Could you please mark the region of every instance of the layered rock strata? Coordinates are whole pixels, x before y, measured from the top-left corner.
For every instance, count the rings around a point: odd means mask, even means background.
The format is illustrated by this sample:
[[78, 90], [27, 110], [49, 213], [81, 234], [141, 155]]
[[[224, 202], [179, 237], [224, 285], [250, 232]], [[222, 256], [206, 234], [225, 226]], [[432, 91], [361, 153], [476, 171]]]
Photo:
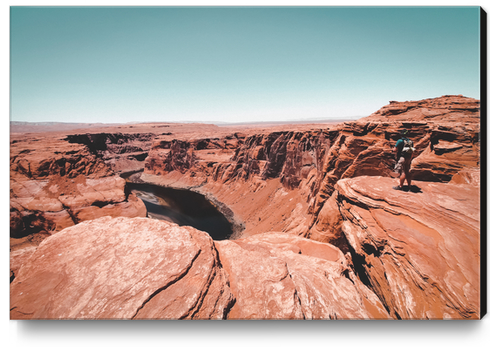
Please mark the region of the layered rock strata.
[[[141, 170], [143, 166], [152, 142], [158, 136], [153, 133], [88, 133], [82, 134], [67, 135], [66, 140], [70, 143], [77, 143], [85, 145], [92, 154], [103, 160], [105, 164], [115, 172], [124, 172]], [[171, 135], [171, 133], [165, 133], [161, 135]]]
[[116, 175], [102, 160], [83, 145], [67, 142], [62, 139], [54, 137], [40, 137], [24, 141], [16, 140], [12, 141], [10, 167], [10, 224], [11, 248], [15, 249], [33, 244], [38, 244], [43, 238], [82, 221], [96, 218], [107, 215], [117, 216], [122, 215], [130, 217], [146, 216], [146, 208], [140, 199], [125, 190], [125, 180]]
[[[213, 242], [208, 235], [191, 228], [180, 228], [173, 224], [142, 219], [110, 218], [101, 216], [140, 216], [145, 207], [125, 189], [124, 180], [114, 174], [142, 168], [143, 162], [135, 157], [122, 156], [124, 145], [107, 133], [93, 137], [88, 135], [42, 140], [49, 148], [38, 148], [34, 142], [11, 142], [11, 231], [18, 238], [27, 230], [48, 236], [37, 249], [29, 245], [11, 251], [11, 316], [15, 319], [47, 318], [174, 319], [475, 319], [480, 318], [480, 144], [479, 101], [458, 95], [419, 101], [393, 102], [367, 118], [332, 126], [292, 129], [229, 131], [148, 137], [138, 148], [149, 152], [144, 162], [144, 171], [128, 178], [146, 183], [193, 190], [207, 196], [237, 228], [231, 240]], [[393, 146], [401, 129], [414, 141], [416, 149], [413, 162], [414, 186], [412, 191], [395, 191]], [[74, 249], [75, 237], [85, 252]], [[124, 164], [125, 160], [138, 161], [135, 167]], [[74, 292], [82, 293], [76, 300]]]
[[479, 198], [478, 186], [450, 183], [451, 194], [446, 193], [448, 184], [417, 182], [418, 192], [393, 191], [389, 178], [365, 176], [338, 181], [336, 192], [324, 206], [332, 206], [332, 211], [322, 210], [322, 225], [316, 224], [317, 233], [312, 232], [311, 239], [318, 238], [318, 233], [328, 231], [330, 244], [283, 233], [265, 233], [235, 240], [213, 242], [207, 234], [189, 227], [179, 227], [172, 223], [142, 218], [106, 217], [69, 227], [45, 240], [33, 251], [11, 286], [11, 318], [18, 319], [340, 319], [479, 319], [479, 260], [479, 210], [474, 207]]
[[[355, 122], [349, 122], [324, 129], [251, 134], [247, 136], [237, 133], [224, 138], [209, 138], [190, 141], [175, 140], [155, 143], [149, 153], [141, 179], [146, 182], [195, 190], [219, 201], [232, 209], [236, 217], [246, 225], [244, 236], [269, 231], [282, 231], [304, 236], [315, 222], [325, 202], [334, 192], [336, 182], [342, 179], [366, 175], [373, 176], [394, 177], [395, 154], [391, 151], [400, 132], [404, 131], [414, 142], [416, 150], [412, 164], [413, 179], [420, 181], [449, 182], [457, 173], [480, 169], [480, 148], [479, 101], [469, 98], [449, 96], [415, 102], [392, 103], [371, 116]], [[269, 229], [264, 220], [274, 221]], [[443, 122], [447, 115], [449, 122]]]
[[[143, 202], [126, 189], [125, 181], [118, 176], [144, 170], [144, 161], [154, 140], [178, 137], [192, 138], [197, 125], [193, 124], [150, 123], [138, 125], [116, 125], [109, 127], [62, 130], [65, 124], [49, 124], [46, 129], [42, 126], [12, 126], [10, 147], [10, 219], [11, 249], [14, 253], [21, 248], [38, 245], [43, 239], [64, 228], [86, 220], [108, 215], [113, 216], [146, 216], [146, 210]], [[200, 134], [212, 133], [217, 134], [218, 127], [214, 125], [199, 125]], [[12, 268], [18, 269], [18, 262], [14, 261]], [[83, 125], [72, 125], [79, 128]], [[23, 259], [17, 256], [12, 259]]]
[[213, 241], [207, 234], [189, 227], [180, 227], [171, 223], [143, 218], [105, 217], [92, 221], [87, 221], [66, 229], [42, 242], [19, 272], [11, 287], [11, 319], [291, 319], [359, 319], [390, 318], [379, 299], [357, 279], [343, 254], [334, 246], [283, 234], [266, 234], [238, 241]]
[[402, 102], [396, 101], [390, 101], [390, 103], [366, 118], [370, 121], [384, 121], [388, 120], [405, 121], [417, 121], [447, 123], [480, 123], [480, 101], [476, 99], [465, 97], [461, 95], [447, 95], [445, 96], [415, 101], [406, 101]]
[[393, 180], [381, 177], [357, 177], [352, 179], [344, 179], [337, 182], [335, 194], [329, 198], [308, 236], [313, 239], [336, 244], [353, 258], [359, 278], [376, 293], [393, 318], [408, 319], [474, 319], [480, 316], [480, 226], [479, 187], [468, 184], [417, 182], [413, 192], [401, 192], [392, 189]]

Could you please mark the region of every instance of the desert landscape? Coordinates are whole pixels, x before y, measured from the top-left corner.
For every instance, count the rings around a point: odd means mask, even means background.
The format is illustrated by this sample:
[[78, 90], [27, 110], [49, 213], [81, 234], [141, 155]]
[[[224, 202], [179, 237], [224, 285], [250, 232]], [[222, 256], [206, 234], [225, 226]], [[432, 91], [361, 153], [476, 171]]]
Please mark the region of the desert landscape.
[[[457, 94], [415, 101], [392, 101], [368, 117], [352, 121], [305, 123], [220, 125], [195, 123], [68, 124], [33, 124], [11, 123], [10, 142], [10, 318], [15, 320], [82, 319], [216, 319], [278, 319], [380, 319], [384, 320], [481, 319], [480, 226], [480, 101]], [[398, 133], [405, 130], [416, 148], [412, 164], [413, 188], [410, 192], [394, 190], [398, 177], [393, 171], [396, 155], [391, 151]]]

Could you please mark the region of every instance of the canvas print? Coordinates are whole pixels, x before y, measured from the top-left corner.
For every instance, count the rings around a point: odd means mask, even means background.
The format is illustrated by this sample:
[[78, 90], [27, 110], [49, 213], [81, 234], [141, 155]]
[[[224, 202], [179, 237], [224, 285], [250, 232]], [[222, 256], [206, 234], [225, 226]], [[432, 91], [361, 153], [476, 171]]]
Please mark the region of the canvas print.
[[478, 7], [40, 7], [10, 7], [10, 320], [474, 320], [482, 318], [480, 174], [481, 160], [480, 48], [483, 11]]

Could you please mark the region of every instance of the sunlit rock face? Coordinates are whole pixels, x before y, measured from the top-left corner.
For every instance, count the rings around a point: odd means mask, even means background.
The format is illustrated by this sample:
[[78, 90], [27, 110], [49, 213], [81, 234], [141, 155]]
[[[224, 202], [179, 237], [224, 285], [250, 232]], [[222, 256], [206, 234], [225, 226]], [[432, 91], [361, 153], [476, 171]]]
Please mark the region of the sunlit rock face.
[[20, 238], [35, 234], [42, 234], [46, 236], [85, 220], [92, 219], [107, 215], [116, 216], [124, 215], [129, 217], [146, 216], [146, 211], [143, 204], [139, 199], [125, 191], [125, 181], [113, 172], [100, 158], [95, 155], [85, 146], [78, 144], [72, 144], [60, 139], [49, 137], [41, 137], [11, 144], [10, 184], [10, 236]]
[[143, 218], [105, 217], [67, 228], [42, 242], [23, 267], [11, 285], [11, 319], [275, 319], [350, 319], [390, 318], [379, 299], [358, 280], [342, 252], [333, 246], [290, 235], [269, 233], [237, 241], [214, 241], [205, 233], [189, 227], [180, 227], [171, 223]]
[[[413, 180], [429, 182], [449, 182], [457, 173], [480, 169], [480, 144], [479, 101], [461, 96], [444, 96], [439, 98], [404, 102], [392, 102], [370, 116], [356, 121], [343, 123], [323, 129], [250, 133], [236, 133], [227, 137], [202, 139], [155, 142], [146, 160], [143, 180], [165, 185], [191, 188], [215, 197], [226, 205], [231, 207], [247, 226], [243, 235], [250, 235], [266, 231], [281, 231], [305, 236], [316, 221], [323, 205], [335, 191], [335, 184], [341, 179], [363, 176], [394, 177], [395, 155], [391, 150], [402, 131], [413, 141], [416, 148], [412, 164]], [[275, 186], [273, 190], [265, 189], [266, 185]], [[246, 208], [252, 204], [256, 209]]]
[[[202, 125], [177, 125], [158, 130], [157, 125], [138, 130], [138, 136], [126, 136], [117, 130], [73, 136], [31, 137], [11, 141], [11, 318], [16, 319], [46, 318], [177, 319], [480, 319], [480, 101], [456, 95], [418, 101], [392, 102], [364, 119], [332, 125], [286, 126], [271, 128], [221, 128]], [[144, 202], [129, 192], [127, 183], [117, 174], [137, 171], [135, 182], [195, 191], [205, 196], [237, 228], [229, 240], [214, 241], [203, 231], [146, 218]], [[413, 190], [396, 192], [395, 157], [391, 150], [401, 130], [414, 141], [416, 149], [412, 164]]]
[[474, 319], [480, 317], [480, 228], [479, 187], [468, 184], [449, 184], [425, 182], [417, 182], [412, 192], [392, 190], [393, 180], [381, 177], [357, 177], [352, 179], [344, 179], [337, 182], [336, 192], [323, 207], [316, 224], [309, 235], [312, 239], [327, 240], [350, 253], [358, 275], [369, 288], [375, 292], [393, 318], [410, 319]]
[[371, 121], [414, 121], [450, 123], [464, 123], [468, 124], [473, 123], [480, 123], [480, 101], [476, 99], [465, 97], [461, 95], [447, 95], [440, 97], [427, 99], [416, 101], [392, 101], [388, 104], [365, 119]]
[[180, 227], [172, 223], [144, 218], [105, 217], [92, 221], [84, 222], [66, 229], [44, 240], [22, 268], [11, 285], [11, 319], [219, 319], [224, 318], [234, 299], [229, 288], [226, 274], [219, 265], [216, 251], [211, 238], [205, 233], [189, 227]]
[[389, 315], [381, 302], [354, 274], [352, 265], [337, 247], [324, 243], [317, 242], [300, 237], [281, 233], [266, 233], [238, 240], [215, 242], [223, 267], [229, 275], [231, 289], [237, 300], [228, 314], [230, 319], [389, 319]]

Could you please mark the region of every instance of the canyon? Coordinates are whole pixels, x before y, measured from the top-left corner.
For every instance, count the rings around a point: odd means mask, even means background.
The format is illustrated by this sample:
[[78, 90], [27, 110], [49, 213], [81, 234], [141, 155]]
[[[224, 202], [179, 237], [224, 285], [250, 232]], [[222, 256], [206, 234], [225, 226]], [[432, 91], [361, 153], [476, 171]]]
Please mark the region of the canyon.
[[[457, 94], [417, 101], [391, 102], [371, 115], [355, 121], [310, 124], [232, 125], [158, 123], [115, 125], [38, 132], [18, 126], [10, 132], [10, 219], [11, 319], [481, 319], [480, 163], [480, 101]], [[231, 232], [223, 239], [179, 221], [153, 219], [136, 188], [141, 186], [190, 192], [203, 196], [230, 223]], [[392, 149], [401, 131], [414, 142], [415, 150], [412, 163], [413, 187], [410, 191], [393, 190], [398, 181], [394, 173], [395, 157]]]

